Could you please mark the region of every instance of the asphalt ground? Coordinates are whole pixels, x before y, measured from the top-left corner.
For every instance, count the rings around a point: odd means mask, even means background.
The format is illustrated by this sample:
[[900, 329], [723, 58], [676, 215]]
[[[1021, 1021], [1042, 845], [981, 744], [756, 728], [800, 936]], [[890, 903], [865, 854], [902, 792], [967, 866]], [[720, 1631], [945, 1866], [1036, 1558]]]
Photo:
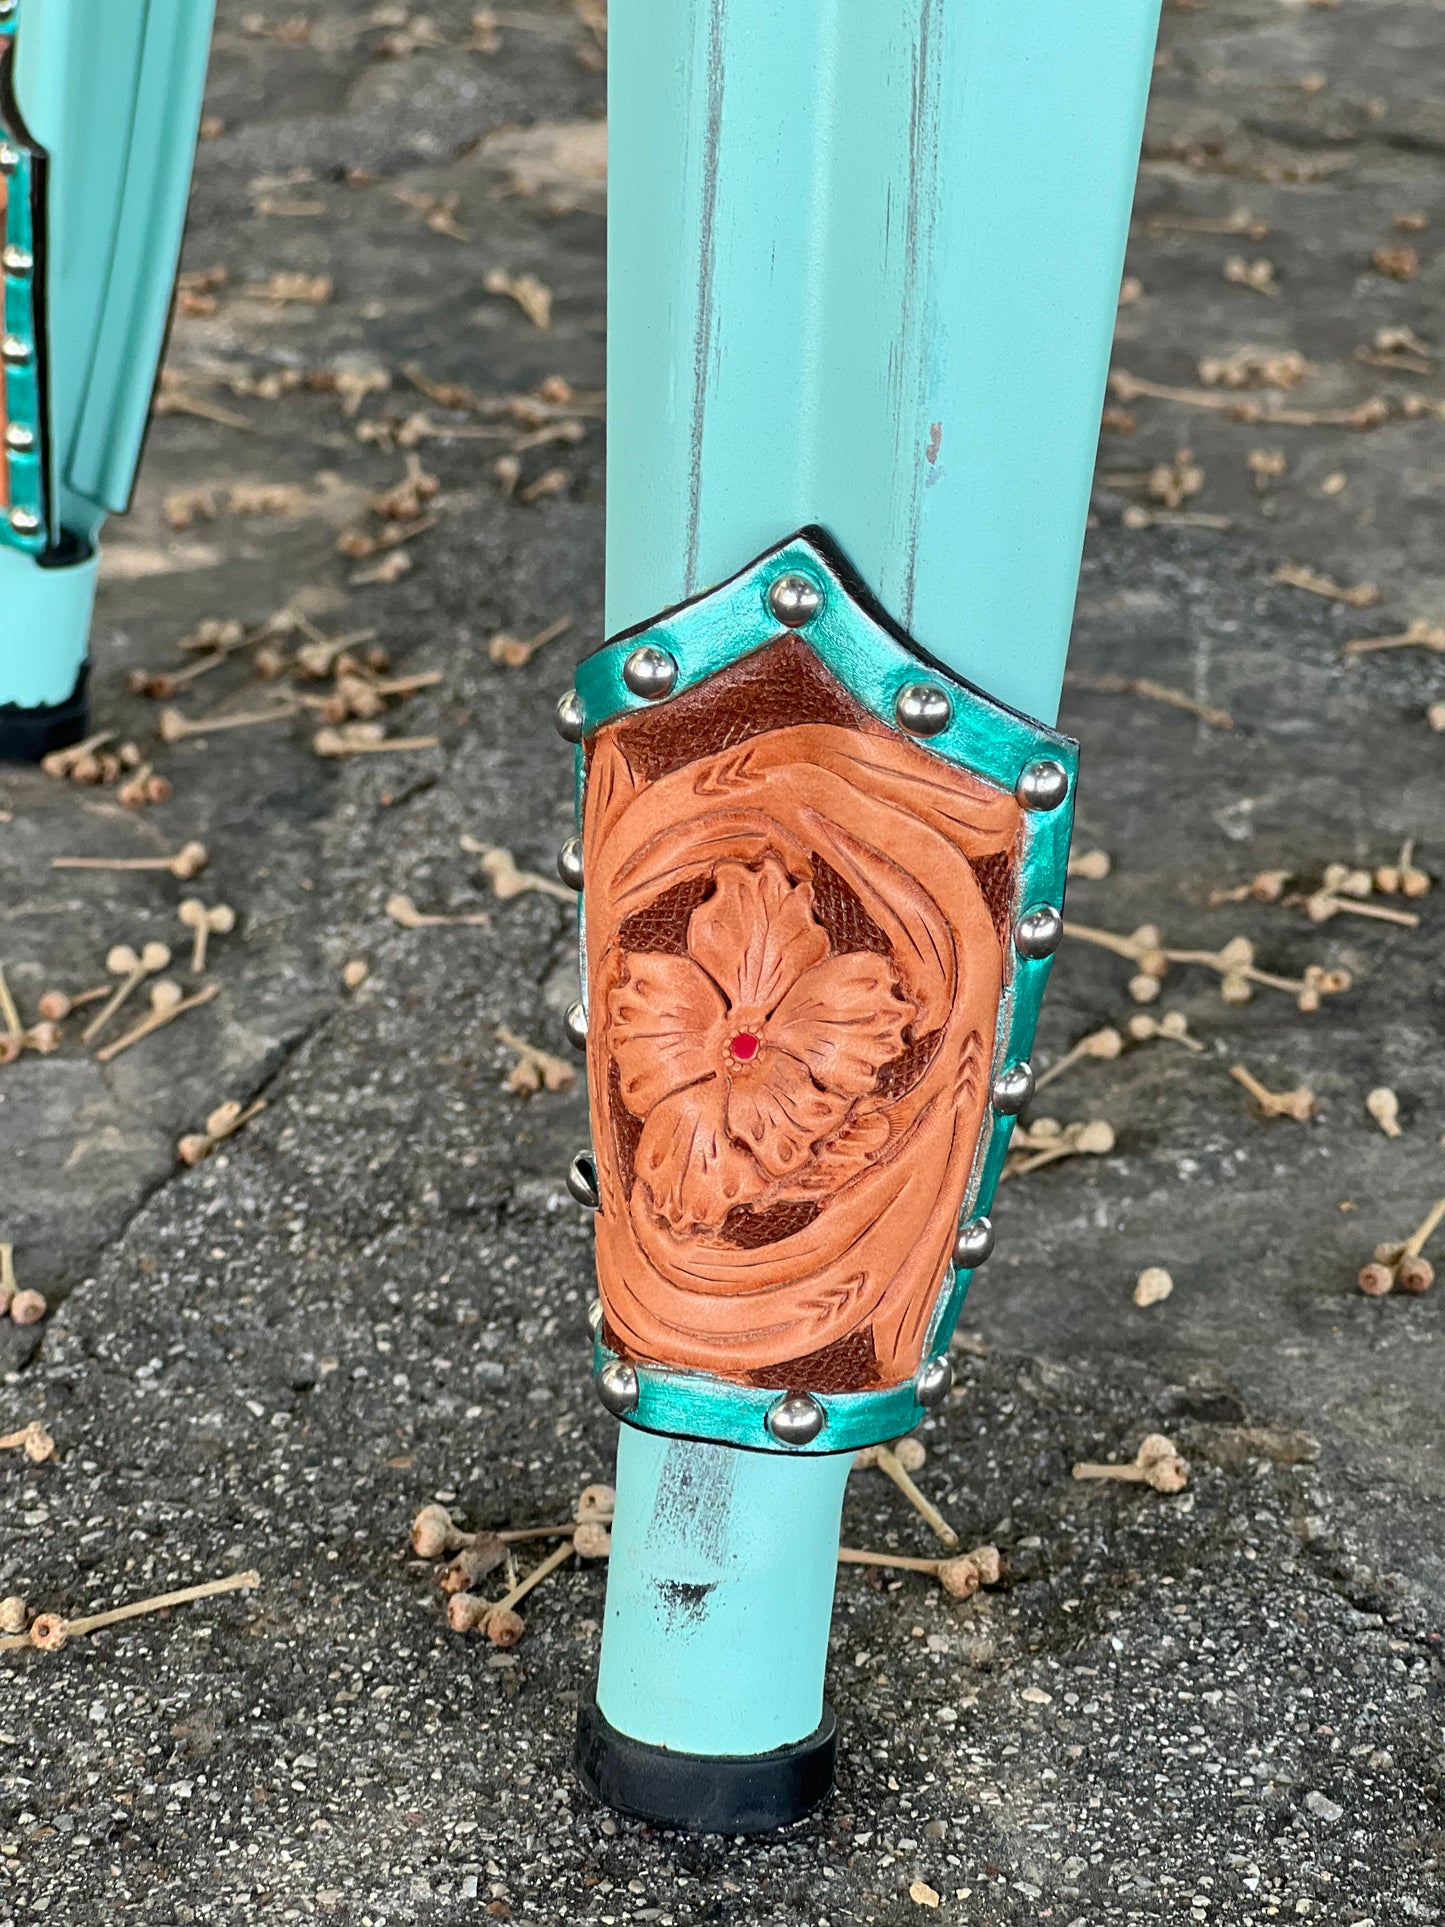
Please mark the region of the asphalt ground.
[[[500, 10], [490, 31], [452, 0], [392, 25], [312, 0], [270, 14], [223, 0], [184, 264], [189, 275], [134, 513], [110, 529], [97, 627], [95, 724], [139, 745], [174, 793], [149, 808], [35, 772], [0, 775], [0, 955], [27, 1023], [45, 989], [98, 985], [112, 945], [170, 944], [176, 981], [220, 994], [104, 1065], [76, 1038], [0, 1069], [1, 1233], [49, 1315], [0, 1328], [4, 1424], [45, 1423], [60, 1459], [0, 1466], [0, 1591], [70, 1617], [254, 1567], [260, 1587], [10, 1657], [0, 1712], [0, 1921], [817, 1922], [1432, 1921], [1442, 1912], [1442, 1292], [1364, 1297], [1355, 1276], [1380, 1241], [1405, 1239], [1445, 1188], [1442, 1042], [1440, 645], [1347, 654], [1345, 644], [1444, 621], [1440, 13], [1420, 0], [1318, 7], [1240, 0], [1166, 12], [1063, 718], [1085, 749], [1077, 849], [1107, 853], [1110, 873], [1071, 884], [1070, 919], [1196, 953], [1248, 936], [1260, 969], [1300, 983], [1310, 964], [1351, 978], [1312, 1013], [1268, 985], [1236, 1005], [1208, 964], [1172, 963], [1152, 1004], [1130, 1000], [1131, 961], [1079, 938], [1059, 955], [1036, 1061], [1110, 1026], [1126, 1041], [1041, 1092], [1029, 1120], [1109, 1123], [1115, 1146], [1011, 1178], [919, 1478], [964, 1538], [1000, 1547], [1002, 1583], [958, 1602], [922, 1576], [842, 1571], [828, 1689], [842, 1728], [838, 1794], [819, 1816], [774, 1841], [681, 1840], [592, 1809], [569, 1766], [577, 1698], [596, 1665], [604, 1570], [569, 1564], [531, 1595], [515, 1649], [447, 1632], [434, 1572], [410, 1553], [409, 1519], [436, 1498], [472, 1528], [556, 1521], [610, 1468], [615, 1434], [587, 1378], [588, 1233], [560, 1180], [587, 1127], [581, 1085], [521, 1095], [499, 1026], [560, 1060], [575, 975], [571, 910], [545, 891], [499, 896], [463, 836], [546, 876], [571, 816], [570, 773], [550, 711], [601, 623], [604, 33], [592, 8]], [[159, 712], [235, 714], [336, 691], [288, 666], [314, 629], [438, 681], [394, 702], [383, 727], [436, 748], [319, 756], [320, 711], [164, 742]], [[1407, 838], [1434, 890], [1369, 898], [1419, 924], [1306, 912], [1328, 865], [1396, 867]], [[930, 1555], [930, 1532], [876, 1472], [857, 1473], [844, 1512], [849, 1545]], [[174, 672], [201, 621], [267, 622], [276, 630], [166, 699], [131, 693], [128, 672]], [[1076, 1459], [1128, 1460], [1147, 1433], [1166, 1432], [1191, 1468], [1183, 1494], [1071, 1479]], [[55, 856], [170, 854], [195, 839], [209, 852], [200, 877], [52, 869]], [[193, 893], [237, 912], [194, 979], [176, 907]], [[266, 1107], [194, 1169], [175, 1149], [225, 1099]], [[1289, 872], [1281, 901], [1210, 902], [1270, 871]], [[421, 911], [487, 921], [406, 929], [386, 907], [401, 892]], [[1314, 1114], [1267, 1117], [1232, 1065]], [[1385, 1136], [1364, 1102], [1380, 1086], [1397, 1093], [1400, 1136]], [[1171, 1296], [1140, 1308], [1132, 1287], [1147, 1265], [1171, 1272]], [[1200, 1049], [1127, 1030], [1176, 1012]], [[566, 623], [519, 664], [493, 641]]]

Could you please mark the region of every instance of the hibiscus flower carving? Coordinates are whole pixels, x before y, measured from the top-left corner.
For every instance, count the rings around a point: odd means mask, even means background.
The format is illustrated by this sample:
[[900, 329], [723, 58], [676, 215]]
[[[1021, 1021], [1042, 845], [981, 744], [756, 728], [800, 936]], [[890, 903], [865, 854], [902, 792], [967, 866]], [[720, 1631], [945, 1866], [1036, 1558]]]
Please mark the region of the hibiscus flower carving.
[[728, 860], [717, 865], [713, 893], [691, 913], [684, 956], [634, 953], [607, 999], [607, 1047], [618, 1072], [622, 1102], [643, 1123], [634, 1168], [655, 1220], [677, 1233], [719, 1229], [733, 1207], [773, 1203], [834, 1184], [877, 1152], [889, 1135], [875, 1090], [879, 1069], [902, 1052], [917, 1008], [899, 988], [889, 959], [869, 951], [833, 955], [827, 934], [814, 916], [812, 884], [794, 881], [775, 857], [754, 865]]

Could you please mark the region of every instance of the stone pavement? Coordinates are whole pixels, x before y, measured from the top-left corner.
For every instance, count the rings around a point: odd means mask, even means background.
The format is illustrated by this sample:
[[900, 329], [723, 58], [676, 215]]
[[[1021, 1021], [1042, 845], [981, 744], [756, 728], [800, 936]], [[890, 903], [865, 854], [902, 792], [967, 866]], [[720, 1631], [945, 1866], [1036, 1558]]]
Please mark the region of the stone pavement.
[[[842, 1572], [829, 1687], [844, 1732], [838, 1796], [817, 1819], [772, 1842], [681, 1841], [591, 1810], [569, 1771], [576, 1694], [595, 1666], [604, 1572], [567, 1567], [528, 1600], [526, 1637], [509, 1653], [446, 1632], [434, 1577], [406, 1544], [415, 1507], [439, 1497], [471, 1526], [556, 1520], [610, 1464], [613, 1432], [587, 1377], [588, 1234], [559, 1179], [586, 1130], [582, 1090], [515, 1095], [499, 1025], [557, 1055], [575, 980], [571, 911], [550, 894], [496, 895], [464, 835], [545, 874], [570, 820], [569, 772], [550, 709], [601, 622], [603, 12], [590, 3], [499, 9], [490, 30], [459, 0], [368, 16], [330, 0], [271, 10], [223, 0], [185, 264], [191, 276], [135, 510], [109, 543], [98, 626], [96, 720], [151, 749], [175, 796], [145, 811], [35, 773], [0, 775], [0, 953], [28, 1021], [43, 989], [96, 984], [112, 944], [181, 943], [180, 898], [232, 903], [239, 928], [211, 942], [217, 1001], [104, 1066], [74, 1043], [0, 1070], [1, 1231], [50, 1316], [2, 1331], [5, 1425], [43, 1418], [61, 1461], [0, 1466], [0, 1591], [73, 1615], [254, 1565], [261, 1588], [0, 1662], [0, 1923], [134, 1921], [841, 1923], [1390, 1922], [1439, 1918], [1445, 1777], [1439, 1606], [1445, 1591], [1441, 1295], [1362, 1297], [1355, 1272], [1445, 1191], [1440, 888], [1407, 904], [1419, 927], [1211, 896], [1280, 869], [1316, 889], [1326, 865], [1393, 862], [1405, 838], [1441, 877], [1440, 655], [1420, 646], [1347, 657], [1343, 644], [1442, 618], [1442, 16], [1423, 0], [1219, 0], [1167, 12], [1063, 720], [1086, 746], [1078, 848], [1107, 851], [1112, 873], [1071, 886], [1072, 919], [1199, 952], [1247, 935], [1265, 971], [1348, 970], [1352, 985], [1307, 1015], [1275, 988], [1230, 1005], [1208, 966], [1172, 964], [1157, 1004], [1131, 1004], [1128, 960], [1078, 940], [1060, 955], [1037, 1058], [1139, 1014], [1183, 1013], [1200, 1052], [1157, 1038], [1070, 1070], [1032, 1115], [1109, 1121], [1116, 1147], [1011, 1180], [997, 1210], [1001, 1244], [967, 1305], [955, 1397], [926, 1430], [925, 1486], [970, 1542], [1000, 1545], [1004, 1585], [958, 1603], [922, 1578]], [[336, 761], [312, 751], [320, 714], [161, 744], [157, 703], [127, 691], [127, 671], [175, 669], [178, 639], [209, 617], [258, 624], [284, 606], [326, 635], [375, 630], [396, 675], [443, 672], [385, 720], [440, 747]], [[929, 1533], [876, 1473], [857, 1474], [844, 1519], [849, 1544], [929, 1553]], [[1071, 1480], [1077, 1458], [1124, 1458], [1162, 1429], [1191, 1462], [1183, 1496]], [[210, 852], [202, 877], [51, 870], [54, 855], [168, 853], [195, 838]], [[250, 650], [173, 698], [187, 716], [264, 706], [278, 685], [248, 680]], [[193, 1171], [174, 1148], [224, 1098], [267, 1108]], [[1314, 1119], [1266, 1118], [1228, 1070], [1316, 1096]], [[439, 487], [386, 523], [368, 503], [404, 478], [409, 455]], [[405, 929], [385, 909], [395, 893], [485, 924]], [[1376, 1085], [1398, 1092], [1402, 1135], [1386, 1138], [1363, 1106]], [[1287, 564], [1360, 592], [1350, 603], [1273, 579]], [[1151, 1263], [1170, 1269], [1173, 1295], [1140, 1310], [1132, 1282]], [[488, 645], [571, 623], [518, 667]], [[362, 556], [337, 548], [391, 528], [412, 539]]]

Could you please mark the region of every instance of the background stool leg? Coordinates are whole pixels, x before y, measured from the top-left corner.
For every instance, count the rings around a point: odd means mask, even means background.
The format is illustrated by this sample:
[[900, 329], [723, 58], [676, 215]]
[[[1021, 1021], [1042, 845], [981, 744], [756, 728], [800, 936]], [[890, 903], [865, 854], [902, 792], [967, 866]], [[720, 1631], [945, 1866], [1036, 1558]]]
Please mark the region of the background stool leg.
[[212, 16], [212, 0], [14, 0], [0, 17], [0, 99], [3, 103], [6, 352], [0, 534], [0, 756], [29, 760], [85, 733], [87, 645], [96, 575], [96, 542], [105, 516], [128, 507], [170, 309], [202, 96]]

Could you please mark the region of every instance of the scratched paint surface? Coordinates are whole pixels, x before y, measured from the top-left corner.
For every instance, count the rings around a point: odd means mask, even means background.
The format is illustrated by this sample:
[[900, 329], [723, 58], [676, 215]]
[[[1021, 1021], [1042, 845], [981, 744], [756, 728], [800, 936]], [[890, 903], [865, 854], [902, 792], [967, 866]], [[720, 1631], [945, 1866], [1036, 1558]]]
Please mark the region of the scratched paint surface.
[[695, 1441], [670, 1439], [623, 1426], [618, 1446], [618, 1512], [613, 1526], [598, 1701], [604, 1715], [635, 1738], [692, 1752], [723, 1755], [761, 1752], [806, 1738], [820, 1724], [839, 1520], [852, 1455], [786, 1460]]
[[1157, 0], [1116, 0], [1106, 9], [1042, 0], [1024, 10], [915, 0], [907, 9], [729, 0], [656, 10], [631, 1], [612, 10], [608, 627], [614, 633], [725, 577], [792, 528], [817, 521], [840, 541], [889, 612], [930, 650], [1001, 699], [1049, 722], [1056, 714], [1157, 15]]

